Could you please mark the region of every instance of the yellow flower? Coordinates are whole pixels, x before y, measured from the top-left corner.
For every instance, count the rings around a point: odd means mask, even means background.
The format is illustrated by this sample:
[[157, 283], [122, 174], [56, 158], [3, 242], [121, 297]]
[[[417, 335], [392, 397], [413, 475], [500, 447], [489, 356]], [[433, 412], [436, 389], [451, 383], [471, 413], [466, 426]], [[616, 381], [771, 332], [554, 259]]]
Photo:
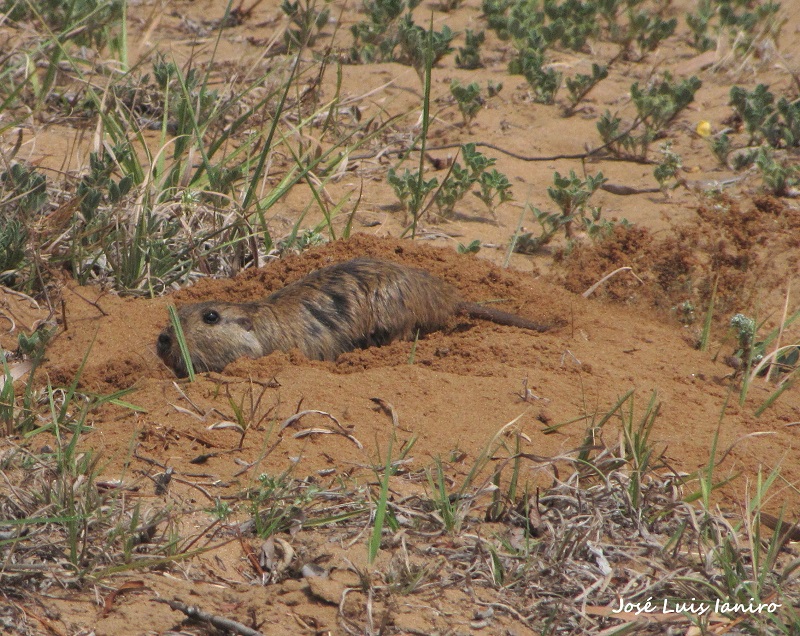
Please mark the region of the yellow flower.
[[697, 134], [702, 137], [707, 137], [711, 135], [712, 131], [711, 125], [707, 120], [703, 120], [698, 123], [696, 130]]

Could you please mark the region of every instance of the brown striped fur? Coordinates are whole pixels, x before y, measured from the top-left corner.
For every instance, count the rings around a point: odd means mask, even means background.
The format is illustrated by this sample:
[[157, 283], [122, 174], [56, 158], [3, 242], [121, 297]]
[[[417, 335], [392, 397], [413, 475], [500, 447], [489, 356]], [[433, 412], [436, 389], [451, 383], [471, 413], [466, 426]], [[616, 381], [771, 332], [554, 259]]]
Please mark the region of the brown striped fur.
[[[536, 331], [545, 331], [547, 327], [503, 311], [463, 301], [452, 286], [422, 270], [376, 259], [360, 258], [319, 269], [263, 299], [242, 304], [212, 301], [182, 306], [178, 312], [194, 368], [198, 371], [221, 371], [229, 363], [242, 356], [257, 358], [277, 350], [286, 351], [297, 348], [309, 359], [333, 360], [346, 351], [380, 345], [446, 328], [460, 314]], [[181, 377], [188, 375], [171, 325], [161, 332], [157, 342], [158, 355]]]

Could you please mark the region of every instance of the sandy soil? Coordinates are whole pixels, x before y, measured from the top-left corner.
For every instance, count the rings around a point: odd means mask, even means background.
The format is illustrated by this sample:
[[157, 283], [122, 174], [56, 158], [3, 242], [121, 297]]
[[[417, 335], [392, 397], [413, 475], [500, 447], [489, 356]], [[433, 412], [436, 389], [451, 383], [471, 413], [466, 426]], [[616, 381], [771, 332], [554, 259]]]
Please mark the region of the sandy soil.
[[[762, 196], [757, 176], [744, 179], [727, 196], [734, 212], [724, 214], [690, 190], [622, 196], [600, 191], [595, 198], [606, 218], [628, 218], [636, 227], [599, 247], [585, 241], [567, 256], [560, 242], [534, 256], [514, 255], [508, 270], [499, 267], [525, 201], [542, 208], [552, 207], [546, 192], [554, 171], [581, 170], [577, 161], [525, 162], [484, 148], [511, 180], [518, 202], [501, 206], [495, 222], [477, 200], [467, 200], [453, 220], [425, 220], [421, 241], [398, 240], [403, 216], [388, 205], [395, 199], [385, 182], [386, 160], [365, 159], [327, 189], [334, 202], [363, 188], [354, 236], [244, 272], [230, 280], [206, 280], [159, 299], [132, 298], [67, 282], [60, 291], [66, 322], [48, 349], [45, 371], [52, 385], [70, 384], [82, 363], [80, 389], [100, 394], [134, 387], [125, 398], [143, 412], [107, 405], [89, 416], [93, 429], [84, 442], [101, 453], [105, 477], [137, 484], [143, 503], [167, 497], [198, 530], [211, 524], [214, 501], [252, 486], [260, 474], [287, 471], [329, 483], [340, 477], [374, 480], [371, 466], [384, 463], [392, 422], [372, 398], [391, 402], [399, 418], [398, 444], [416, 436], [410, 466], [418, 470], [445, 456], [455, 473], [465, 474], [492, 436], [511, 421], [524, 435], [524, 452], [540, 456], [568, 454], [585, 442], [587, 427], [629, 390], [636, 390], [636, 412], [641, 414], [654, 392], [661, 406], [651, 439], [677, 473], [691, 473], [706, 465], [718, 432], [718, 479], [734, 478], [719, 494], [720, 507], [739, 512], [757, 475], [780, 466], [782, 476], [765, 508], [799, 517], [800, 393], [792, 387], [758, 418], [753, 413], [775, 389], [761, 377], [755, 381], [743, 406], [738, 403], [738, 380], [723, 360], [735, 347], [724, 323], [737, 311], [766, 317], [766, 329], [778, 325], [789, 284], [795, 283], [788, 311], [797, 311], [799, 212], [796, 202]], [[502, 309], [557, 326], [543, 335], [464, 318], [452, 331], [435, 333], [420, 340], [347, 353], [335, 362], [312, 362], [293, 352], [237, 361], [222, 373], [202, 374], [194, 384], [178, 381], [155, 355], [154, 340], [167, 319], [166, 305], [210, 298], [240, 300], [262, 296], [319, 267], [360, 255], [376, 256], [426, 269], [452, 283], [471, 301], [500, 301]], [[704, 83], [690, 109], [674, 125], [670, 136], [691, 180], [724, 179], [734, 174], [718, 168], [705, 141], [692, 132], [701, 119], [719, 129], [731, 112], [726, 99], [730, 86], [768, 82], [774, 92], [787, 91], [793, 80], [777, 61], [739, 72], [698, 70], [694, 51], [676, 37], [641, 62], [621, 62], [579, 113], [566, 120], [558, 107], [532, 104], [523, 78], [505, 74], [510, 47], [487, 32], [483, 70], [461, 71], [448, 56], [434, 72], [434, 123], [431, 145], [483, 140], [524, 155], [571, 153], [600, 144], [594, 120], [606, 107], [629, 113], [628, 87], [659, 69], [681, 77], [697, 73]], [[341, 590], [359, 583], [343, 559], [364, 565], [364, 550], [350, 550], [333, 539], [317, 547], [337, 569], [325, 584], [291, 578], [268, 586], [253, 585], [238, 540], [178, 565], [180, 572], [138, 572], [111, 577], [95, 590], [100, 597], [129, 580], [143, 581], [143, 588], [118, 597], [110, 613], [98, 610], [94, 591], [51, 590], [28, 604], [31, 631], [50, 623], [56, 633], [140, 634], [179, 629], [182, 616], [151, 598], [177, 595], [214, 613], [253, 619], [269, 634], [342, 633], [337, 618]], [[215, 37], [193, 39], [176, 13], [198, 20], [221, 16], [224, 1], [135, 5], [130, 12], [134, 59], [158, 47], [181, 62], [208, 55]], [[342, 95], [358, 97], [365, 113], [381, 107], [389, 114], [412, 110], [405, 122], [409, 132], [419, 116], [420, 82], [413, 69], [394, 64], [343, 67]], [[475, 588], [399, 602], [394, 620], [399, 633], [445, 633], [453, 621], [467, 630], [475, 596], [486, 602], [500, 598], [496, 592]], [[218, 56], [235, 67], [259, 62], [260, 44], [284, 26], [275, 2], [259, 4], [249, 20], [223, 33]], [[75, 141], [80, 123], [56, 122], [27, 129], [23, 151], [40, 166], [75, 171], [86, 159]], [[502, 79], [505, 87], [465, 130], [446, 88], [453, 77], [468, 80]], [[700, 308], [718, 280], [718, 311], [709, 352], [696, 349], [702, 314], [689, 327], [678, 323], [673, 308], [689, 294]], [[612, 183], [652, 189], [652, 165], [598, 159], [585, 166], [590, 174], [602, 170]], [[423, 3], [417, 13], [459, 31], [483, 28], [478, 1], [470, 0], [449, 15]], [[300, 185], [274, 211], [271, 226], [277, 237], [288, 231], [310, 198]], [[307, 408], [335, 416], [350, 435], [293, 436], [299, 428], [332, 427], [327, 416], [310, 414], [299, 425], [280, 432], [276, 424]], [[781, 44], [787, 66], [797, 69], [800, 20], [789, 10]], [[24, 329], [43, 316], [21, 299], [4, 293], [2, 301]], [[215, 425], [237, 419], [231, 404], [249, 404], [261, 397], [245, 435]], [[640, 281], [622, 273], [587, 299], [580, 293], [619, 266], [632, 266]], [[533, 633], [511, 616], [498, 614], [491, 633]], [[176, 477], [167, 495], [155, 495], [151, 478], [168, 465]], [[343, 32], [359, 17], [354, 4], [333, 4]], [[592, 57], [563, 52], [564, 69], [584, 70]], [[620, 421], [613, 417], [597, 434], [597, 441], [616, 442]], [[478, 255], [458, 255], [453, 247], [478, 239], [485, 245]], [[548, 479], [530, 462], [523, 476], [534, 483]], [[785, 343], [800, 340], [796, 326], [784, 336]], [[330, 98], [334, 73], [322, 89]], [[11, 349], [16, 333], [0, 340]], [[454, 151], [431, 151], [444, 159]]]

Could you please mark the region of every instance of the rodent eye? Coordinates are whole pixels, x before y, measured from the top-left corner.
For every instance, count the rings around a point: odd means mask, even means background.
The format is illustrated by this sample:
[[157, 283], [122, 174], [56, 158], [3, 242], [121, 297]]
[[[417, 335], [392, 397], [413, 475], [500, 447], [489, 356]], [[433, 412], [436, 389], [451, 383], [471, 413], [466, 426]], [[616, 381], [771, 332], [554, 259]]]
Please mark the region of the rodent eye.
[[212, 325], [217, 324], [220, 320], [220, 314], [215, 310], [207, 310], [202, 316], [203, 321], [207, 324]]

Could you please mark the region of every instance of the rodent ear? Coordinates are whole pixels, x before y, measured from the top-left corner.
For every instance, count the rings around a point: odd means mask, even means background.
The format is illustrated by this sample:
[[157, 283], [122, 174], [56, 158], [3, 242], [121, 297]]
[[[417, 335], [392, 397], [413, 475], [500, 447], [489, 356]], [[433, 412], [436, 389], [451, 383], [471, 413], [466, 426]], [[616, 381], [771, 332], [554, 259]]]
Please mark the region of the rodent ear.
[[234, 321], [238, 324], [244, 329], [248, 331], [253, 331], [254, 327], [252, 321], [249, 317], [239, 317]]

